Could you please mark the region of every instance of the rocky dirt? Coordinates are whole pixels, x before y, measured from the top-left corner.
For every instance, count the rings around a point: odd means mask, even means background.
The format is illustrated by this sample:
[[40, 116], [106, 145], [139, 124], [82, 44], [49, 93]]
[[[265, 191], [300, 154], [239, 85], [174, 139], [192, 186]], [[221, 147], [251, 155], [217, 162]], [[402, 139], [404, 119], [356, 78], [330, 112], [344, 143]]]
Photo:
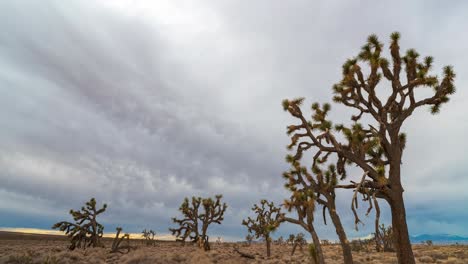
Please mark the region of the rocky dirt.
[[[125, 263], [130, 264], [145, 263], [311, 263], [306, 247], [302, 251], [298, 249], [293, 256], [290, 255], [292, 247], [288, 245], [272, 245], [272, 256], [267, 258], [264, 244], [253, 244], [249, 246], [239, 243], [213, 243], [211, 251], [205, 252], [190, 244], [184, 246], [180, 243], [159, 241], [155, 246], [147, 246], [141, 241], [132, 239], [131, 243], [136, 249], [127, 254], [109, 253], [111, 240], [105, 239], [106, 248], [93, 248], [70, 251], [66, 248], [68, 244], [64, 237], [57, 236], [39, 235], [30, 236], [26, 235], [0, 234], [0, 263], [44, 264], [89, 263]], [[468, 263], [468, 246], [457, 245], [445, 246], [414, 245], [414, 251], [417, 263], [431, 263], [464, 264]], [[396, 258], [393, 253], [361, 252], [354, 252], [355, 263], [380, 263], [384, 264], [396, 263]], [[324, 246], [326, 263], [343, 263], [339, 245]], [[255, 259], [244, 258], [233, 249], [237, 248], [241, 251], [255, 256]]]

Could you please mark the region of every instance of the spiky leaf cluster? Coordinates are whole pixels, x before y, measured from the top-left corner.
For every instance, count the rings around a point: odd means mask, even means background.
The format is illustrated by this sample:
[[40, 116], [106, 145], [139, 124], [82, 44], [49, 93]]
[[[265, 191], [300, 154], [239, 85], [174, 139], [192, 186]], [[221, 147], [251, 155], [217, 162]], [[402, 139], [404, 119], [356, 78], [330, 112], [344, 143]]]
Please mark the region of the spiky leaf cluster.
[[[441, 105], [449, 101], [449, 96], [455, 92], [454, 82], [455, 74], [451, 66], [444, 67], [442, 79], [430, 74], [434, 58], [428, 56], [421, 59], [420, 54], [414, 49], [407, 50], [405, 55], [401, 56], [399, 42], [400, 34], [396, 32], [391, 35], [390, 46], [391, 64], [387, 58], [382, 56], [382, 50], [384, 46], [374, 34], [370, 36], [357, 57], [346, 61], [343, 65], [343, 79], [334, 86], [335, 101], [357, 109], [362, 113], [370, 114], [379, 121], [391, 124], [400, 123], [410, 115], [414, 108], [425, 105], [431, 106], [431, 113], [437, 113]], [[376, 87], [384, 77], [391, 83], [392, 91], [391, 95], [385, 100], [377, 95]], [[433, 88], [433, 96], [417, 101], [415, 97], [415, 90], [426, 87]], [[365, 77], [358, 62], [366, 62], [370, 68], [370, 73]], [[406, 77], [406, 83], [402, 83], [400, 79], [402, 68]]]
[[76, 210], [71, 209], [69, 213], [71, 214], [75, 222], [75, 223], [64, 221], [59, 222], [53, 225], [51, 229], [58, 229], [65, 232], [65, 233], [70, 239], [71, 244], [69, 247], [70, 251], [76, 248], [81, 248], [102, 246], [101, 241], [100, 241], [103, 235], [104, 226], [97, 222], [97, 216], [105, 211], [107, 207], [105, 203], [101, 209], [96, 209], [96, 200], [92, 197], [80, 210]]
[[211, 198], [204, 199], [203, 198], [202, 203], [204, 210], [199, 216], [199, 218], [202, 222], [203, 228], [207, 228], [209, 224], [214, 223], [221, 224], [221, 223], [224, 219], [223, 217], [227, 207], [226, 203], [221, 203], [221, 201], [222, 195], [216, 195], [214, 200]]
[[[303, 115], [296, 100], [289, 101], [287, 100], [283, 101], [283, 106], [287, 106], [286, 110], [294, 116], [298, 117], [302, 122], [298, 125], [291, 125], [287, 127], [287, 132], [291, 137], [291, 142], [287, 147], [291, 150], [295, 150], [294, 155], [288, 155], [285, 160], [294, 166], [294, 162], [301, 160], [304, 152], [310, 150], [315, 150], [312, 167], [314, 169], [319, 165], [326, 163], [332, 154], [336, 157], [336, 172], [343, 180], [346, 176], [346, 165], [359, 159], [364, 168], [376, 171], [380, 170], [380, 175], [385, 172], [385, 166], [389, 163], [377, 131], [374, 127], [370, 126], [367, 130], [360, 123], [355, 123], [348, 127], [342, 124], [335, 125], [326, 117], [331, 107], [327, 104], [321, 106], [316, 103], [312, 105], [313, 114], [312, 121], [307, 121]], [[341, 133], [346, 142], [338, 142], [333, 132]], [[403, 133], [400, 138], [404, 148], [405, 136]]]
[[311, 231], [316, 203], [321, 204], [325, 209], [330, 203], [334, 203], [335, 195], [335, 191], [338, 181], [338, 173], [334, 164], [330, 164], [326, 170], [322, 169], [318, 164], [314, 164], [310, 171], [305, 167], [301, 165], [300, 161], [296, 160], [292, 162], [292, 169], [284, 173], [283, 176], [287, 181], [285, 187], [292, 193], [290, 198], [284, 201], [284, 205], [288, 211], [296, 210], [299, 219], [295, 220], [289, 218], [285, 218], [286, 221], [302, 225], [306, 230]]

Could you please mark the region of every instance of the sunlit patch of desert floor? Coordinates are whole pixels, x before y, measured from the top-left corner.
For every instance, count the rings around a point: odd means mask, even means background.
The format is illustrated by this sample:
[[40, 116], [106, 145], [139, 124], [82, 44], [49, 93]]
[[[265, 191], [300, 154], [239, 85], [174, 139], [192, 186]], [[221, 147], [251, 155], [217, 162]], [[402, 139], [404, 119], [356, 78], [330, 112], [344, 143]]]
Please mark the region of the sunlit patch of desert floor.
[[[127, 254], [109, 253], [112, 240], [105, 239], [106, 248], [77, 249], [71, 252], [67, 248], [68, 243], [63, 237], [42, 235], [19, 235], [0, 233], [0, 263], [38, 263], [42, 264], [63, 263], [145, 263], [311, 263], [305, 247], [302, 252], [299, 248], [292, 257], [290, 254], [292, 247], [288, 245], [272, 245], [272, 257], [266, 258], [265, 244], [253, 244], [249, 246], [244, 244], [228, 243], [213, 243], [211, 251], [205, 252], [190, 244], [184, 246], [175, 242], [159, 242], [154, 246], [145, 246], [142, 241], [136, 240], [131, 241], [131, 245], [137, 248]], [[468, 246], [457, 245], [445, 246], [438, 246], [414, 245], [414, 253], [418, 263], [440, 263], [463, 264], [468, 263]], [[362, 252], [353, 252], [355, 263], [397, 263], [393, 253]], [[339, 245], [324, 246], [325, 258], [327, 263], [343, 263]], [[235, 246], [242, 252], [254, 255], [255, 259], [244, 258], [234, 251]]]

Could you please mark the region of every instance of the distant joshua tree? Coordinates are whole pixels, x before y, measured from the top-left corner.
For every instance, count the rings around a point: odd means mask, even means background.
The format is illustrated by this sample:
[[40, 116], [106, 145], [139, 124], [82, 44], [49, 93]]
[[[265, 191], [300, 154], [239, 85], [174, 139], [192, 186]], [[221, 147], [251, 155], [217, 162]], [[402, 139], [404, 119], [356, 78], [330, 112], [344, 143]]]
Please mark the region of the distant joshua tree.
[[89, 202], [86, 202], [86, 206], [82, 206], [81, 211], [70, 210], [70, 213], [74, 219], [75, 223], [64, 221], [56, 223], [51, 227], [54, 229], [58, 229], [65, 232], [71, 240], [70, 250], [74, 250], [75, 248], [97, 247], [102, 246], [101, 239], [103, 235], [104, 226], [97, 222], [97, 216], [104, 212], [108, 206], [105, 203], [101, 209], [96, 209], [96, 200], [92, 197]]
[[267, 255], [269, 258], [271, 254], [270, 250], [271, 240], [270, 233], [276, 230], [279, 226], [284, 215], [279, 207], [275, 207], [273, 202], [269, 202], [264, 199], [260, 201], [260, 207], [256, 203], [252, 209], [256, 213], [257, 217], [254, 219], [248, 217], [248, 219], [242, 221], [242, 225], [245, 225], [248, 229], [248, 233], [254, 233], [256, 238], [264, 238], [266, 243], [267, 251]]
[[142, 232], [142, 236], [145, 240], [146, 245], [155, 245], [155, 241], [154, 238], [156, 234], [152, 229], [148, 230], [144, 229]]
[[254, 235], [253, 237], [250, 233], [246, 235], [246, 238], [245, 238], [249, 246], [250, 246], [254, 238]]
[[304, 235], [303, 233], [299, 233], [294, 237], [293, 246], [291, 253], [291, 256], [294, 255], [295, 249], [296, 251], [297, 246], [299, 246], [301, 251], [303, 251], [303, 246], [306, 245], [307, 245], [307, 241], [305, 240]]
[[[401, 168], [403, 151], [406, 145], [406, 135], [400, 131], [404, 123], [418, 108], [429, 106], [432, 114], [438, 113], [441, 106], [449, 101], [449, 96], [455, 92], [454, 80], [455, 74], [451, 66], [445, 66], [441, 79], [430, 73], [433, 61], [433, 57], [425, 57], [421, 62], [420, 55], [413, 49], [409, 49], [404, 56], [400, 56], [399, 33], [395, 32], [391, 36], [390, 46], [391, 62], [382, 56], [383, 45], [375, 35], [370, 35], [357, 58], [347, 60], [343, 65], [343, 79], [333, 87], [334, 101], [356, 110], [356, 114], [351, 117], [353, 123], [349, 126], [343, 125], [335, 125], [326, 117], [331, 105], [325, 103], [322, 108], [317, 102], [312, 105], [313, 114], [312, 121], [307, 120], [300, 107], [304, 99], [283, 100], [283, 108], [300, 122], [288, 127], [288, 133], [293, 134], [291, 148], [295, 147], [296, 152], [293, 159], [300, 160], [303, 156], [303, 152], [313, 150], [314, 163], [333, 156], [338, 162], [337, 170], [343, 179], [346, 175], [346, 164], [355, 164], [365, 173], [361, 180], [345, 187], [372, 196], [383, 199], [389, 204], [392, 216], [393, 235], [398, 263], [414, 264], [415, 261], [409, 237], [401, 176]], [[422, 91], [424, 87], [432, 88], [432, 94], [424, 93], [416, 95], [417, 91]], [[387, 80], [390, 85], [377, 89], [378, 85], [383, 80]], [[369, 69], [363, 71], [359, 62], [365, 62]], [[367, 125], [359, 122], [364, 115]], [[387, 92], [381, 91], [388, 87]], [[405, 73], [405, 79], [400, 75]], [[353, 199], [352, 204], [358, 200]]]
[[[209, 242], [209, 238], [207, 235], [207, 231], [210, 224], [213, 223], [221, 224], [225, 210], [227, 209], [226, 203], [221, 203], [222, 195], [216, 195], [214, 200], [211, 198], [192, 197], [192, 201], [190, 203], [188, 198], [185, 198], [179, 209], [185, 217], [182, 219], [173, 218], [172, 221], [180, 226], [177, 228], [170, 228], [169, 230], [176, 236], [178, 240], [184, 241], [189, 238], [192, 242], [197, 243], [200, 248], [204, 248], [205, 251], [210, 250]], [[199, 211], [202, 205], [203, 212]]]
[[355, 239], [351, 241], [350, 244], [352, 251], [356, 251], [359, 252], [363, 251], [368, 252], [368, 246], [370, 242], [367, 240], [357, 239]]
[[395, 250], [393, 240], [394, 239], [393, 234], [393, 230], [392, 226], [385, 227], [385, 225], [381, 224], [377, 230], [377, 233], [374, 233], [374, 238], [376, 245], [376, 251], [379, 252], [383, 251], [384, 252], [395, 252]]
[[284, 244], [284, 240], [283, 236], [280, 236], [276, 241], [277, 244], [280, 245]]
[[290, 245], [294, 245], [295, 237], [295, 235], [294, 234], [290, 234], [287, 240], [286, 241], [287, 244]]
[[[111, 249], [111, 253], [123, 253], [127, 253], [131, 250], [130, 241], [129, 242], [130, 237], [128, 233], [126, 233], [121, 237], [119, 237], [122, 230], [122, 228], [121, 227], [117, 227], [116, 230], [116, 235], [113, 241]], [[126, 243], [126, 245], [121, 245], [121, 244], [124, 240]], [[128, 250], [125, 252], [124, 251], [124, 250]]]

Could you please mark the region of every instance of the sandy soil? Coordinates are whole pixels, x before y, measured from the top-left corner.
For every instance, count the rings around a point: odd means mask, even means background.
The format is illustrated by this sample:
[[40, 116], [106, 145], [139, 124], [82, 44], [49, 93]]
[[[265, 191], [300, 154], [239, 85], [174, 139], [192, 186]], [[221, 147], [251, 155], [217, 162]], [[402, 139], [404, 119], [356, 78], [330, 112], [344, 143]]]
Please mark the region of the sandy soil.
[[[264, 244], [254, 244], [250, 246], [232, 243], [212, 244], [212, 251], [205, 252], [189, 244], [184, 246], [175, 242], [158, 242], [156, 246], [145, 246], [142, 241], [134, 240], [130, 243], [137, 248], [127, 254], [109, 253], [112, 240], [105, 239], [106, 248], [92, 248], [84, 250], [80, 249], [73, 251], [67, 249], [68, 244], [64, 237], [45, 235], [23, 235], [11, 233], [0, 232], [0, 263], [22, 263], [26, 264], [33, 263], [48, 264], [61, 263], [125, 263], [130, 264], [145, 263], [311, 263], [306, 248], [302, 251], [298, 249], [294, 255], [290, 256], [292, 246], [285, 245], [272, 245], [272, 256], [267, 258]], [[464, 264], [468, 263], [468, 246], [434, 246], [414, 245], [414, 252], [418, 263], [437, 263]], [[396, 263], [396, 259], [393, 253], [359, 252], [354, 252], [355, 263]], [[325, 256], [327, 263], [342, 263], [341, 253], [338, 245], [324, 246]], [[238, 253], [234, 251], [234, 247], [238, 247], [240, 251], [254, 255], [254, 260], [241, 257]]]

